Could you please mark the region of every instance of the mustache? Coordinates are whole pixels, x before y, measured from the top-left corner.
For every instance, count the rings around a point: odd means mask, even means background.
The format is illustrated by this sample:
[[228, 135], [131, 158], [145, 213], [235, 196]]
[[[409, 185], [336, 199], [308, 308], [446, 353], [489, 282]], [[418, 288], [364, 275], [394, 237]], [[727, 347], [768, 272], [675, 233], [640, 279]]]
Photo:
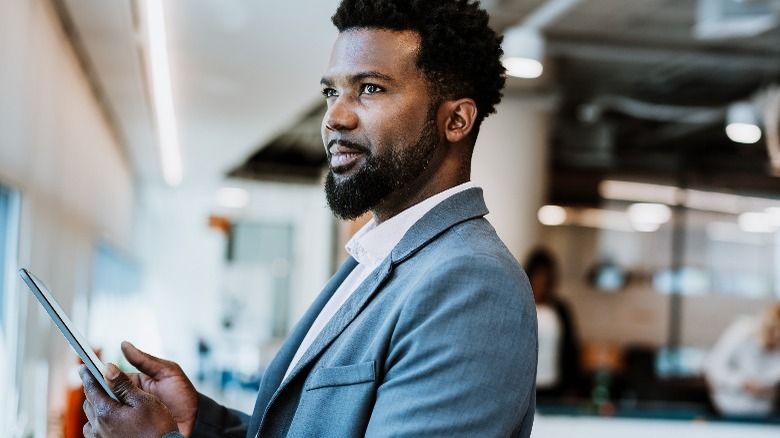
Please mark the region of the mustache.
[[330, 155], [330, 149], [333, 145], [337, 144], [363, 153], [369, 153], [370, 151], [368, 147], [363, 145], [359, 143], [348, 140], [342, 139], [331, 139], [327, 144], [327, 150]]

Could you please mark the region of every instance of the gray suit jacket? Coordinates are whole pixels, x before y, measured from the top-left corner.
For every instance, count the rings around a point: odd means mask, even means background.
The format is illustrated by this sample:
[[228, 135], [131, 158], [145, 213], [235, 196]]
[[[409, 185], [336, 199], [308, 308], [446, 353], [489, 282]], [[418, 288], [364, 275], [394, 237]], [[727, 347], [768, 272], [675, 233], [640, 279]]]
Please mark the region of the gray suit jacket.
[[446, 436], [481, 437], [530, 436], [534, 413], [537, 352], [537, 326], [534, 302], [527, 276], [483, 216], [487, 213], [481, 190], [474, 188], [449, 197], [418, 221], [374, 272], [359, 287], [325, 327], [285, 381], [281, 381], [292, 358], [316, 316], [357, 262], [349, 257], [290, 334], [263, 377], [253, 416], [249, 417], [223, 407], [201, 395], [195, 437], [235, 436], [260, 437]]

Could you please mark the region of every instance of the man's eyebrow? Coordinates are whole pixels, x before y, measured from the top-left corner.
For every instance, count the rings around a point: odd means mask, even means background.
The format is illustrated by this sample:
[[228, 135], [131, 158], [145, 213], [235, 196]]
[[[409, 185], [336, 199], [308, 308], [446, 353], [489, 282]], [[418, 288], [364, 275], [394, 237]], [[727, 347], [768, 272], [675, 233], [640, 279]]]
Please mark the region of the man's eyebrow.
[[393, 78], [389, 76], [379, 72], [375, 71], [367, 71], [365, 72], [361, 72], [351, 76], [350, 80], [354, 82], [358, 82], [367, 79], [378, 79], [389, 82], [394, 82]]
[[[366, 71], [353, 74], [348, 76], [348, 81], [353, 83], [362, 81], [366, 79], [377, 79], [382, 80], [388, 82], [396, 82], [393, 78], [385, 74], [375, 71]], [[320, 84], [326, 86], [333, 86], [333, 81], [328, 77], [322, 77]]]

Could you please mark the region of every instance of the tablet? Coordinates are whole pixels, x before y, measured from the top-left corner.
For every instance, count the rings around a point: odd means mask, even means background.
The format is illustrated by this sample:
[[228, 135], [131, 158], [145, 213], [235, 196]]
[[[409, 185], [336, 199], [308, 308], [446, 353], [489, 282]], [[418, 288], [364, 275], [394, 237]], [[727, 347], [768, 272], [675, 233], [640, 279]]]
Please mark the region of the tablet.
[[109, 388], [101, 372], [104, 368], [104, 366], [86, 340], [76, 328], [54, 298], [51, 293], [40, 279], [26, 269], [23, 268], [19, 270], [19, 274], [27, 285], [33, 294], [46, 311], [87, 367], [90, 372], [100, 384], [109, 396], [118, 401], [116, 397]]

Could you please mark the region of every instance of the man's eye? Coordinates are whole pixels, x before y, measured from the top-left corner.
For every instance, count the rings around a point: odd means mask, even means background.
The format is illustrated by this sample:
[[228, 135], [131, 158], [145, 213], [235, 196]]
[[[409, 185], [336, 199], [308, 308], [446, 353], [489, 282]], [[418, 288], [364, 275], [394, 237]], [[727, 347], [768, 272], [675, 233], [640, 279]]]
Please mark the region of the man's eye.
[[322, 94], [327, 98], [336, 96], [337, 94], [335, 89], [330, 88], [326, 88], [322, 90]]
[[382, 91], [384, 90], [380, 87], [376, 85], [372, 84], [364, 84], [362, 87], [362, 93], [365, 94], [374, 94]]

